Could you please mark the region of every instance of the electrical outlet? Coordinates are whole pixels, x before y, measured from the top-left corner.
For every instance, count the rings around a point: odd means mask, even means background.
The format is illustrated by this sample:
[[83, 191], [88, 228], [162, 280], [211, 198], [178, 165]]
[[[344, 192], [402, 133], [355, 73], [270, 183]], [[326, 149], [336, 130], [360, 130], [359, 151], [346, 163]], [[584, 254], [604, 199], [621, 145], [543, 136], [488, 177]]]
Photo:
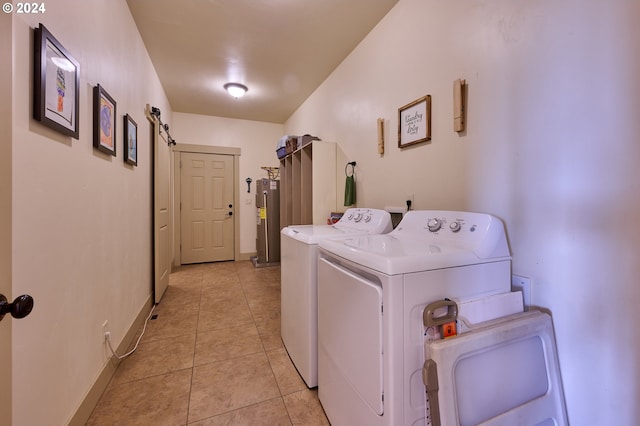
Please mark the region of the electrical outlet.
[[102, 335], [103, 339], [106, 338], [107, 334], [108, 333], [110, 332], [108, 320], [105, 320], [102, 325]]
[[512, 275], [511, 287], [512, 291], [521, 291], [523, 296], [524, 311], [529, 311], [531, 306], [531, 287], [532, 279], [527, 277], [516, 275]]
[[410, 200], [410, 206], [412, 211], [415, 207], [414, 198], [414, 194], [412, 193], [408, 193], [405, 198], [405, 205], [407, 205]]

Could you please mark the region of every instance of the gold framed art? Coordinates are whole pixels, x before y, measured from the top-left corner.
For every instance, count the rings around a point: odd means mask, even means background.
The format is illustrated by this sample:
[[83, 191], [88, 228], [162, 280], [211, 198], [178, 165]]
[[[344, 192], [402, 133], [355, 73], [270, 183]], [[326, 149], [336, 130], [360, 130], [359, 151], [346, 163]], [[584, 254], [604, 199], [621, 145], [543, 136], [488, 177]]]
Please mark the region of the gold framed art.
[[431, 96], [427, 95], [403, 106], [398, 109], [398, 147], [403, 148], [431, 140]]

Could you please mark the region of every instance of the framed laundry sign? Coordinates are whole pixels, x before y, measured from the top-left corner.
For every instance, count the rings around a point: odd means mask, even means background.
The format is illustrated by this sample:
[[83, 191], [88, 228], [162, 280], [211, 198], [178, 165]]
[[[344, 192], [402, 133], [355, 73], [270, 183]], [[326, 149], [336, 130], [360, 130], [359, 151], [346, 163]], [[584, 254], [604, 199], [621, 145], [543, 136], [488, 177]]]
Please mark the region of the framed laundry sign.
[[427, 95], [403, 106], [398, 109], [398, 147], [402, 148], [431, 140], [431, 96]]

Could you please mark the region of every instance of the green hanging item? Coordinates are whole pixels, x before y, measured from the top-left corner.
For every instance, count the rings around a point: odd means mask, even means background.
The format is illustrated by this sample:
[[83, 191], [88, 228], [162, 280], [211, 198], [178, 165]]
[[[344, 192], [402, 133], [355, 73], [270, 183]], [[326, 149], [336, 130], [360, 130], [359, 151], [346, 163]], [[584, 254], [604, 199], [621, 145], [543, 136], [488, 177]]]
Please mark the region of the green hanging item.
[[[346, 180], [345, 185], [345, 191], [344, 206], [350, 206], [356, 204], [356, 189], [355, 174], [354, 170], [356, 163], [355, 161], [346, 164], [345, 169]], [[351, 166], [351, 175], [349, 175], [347, 170], [348, 166]]]

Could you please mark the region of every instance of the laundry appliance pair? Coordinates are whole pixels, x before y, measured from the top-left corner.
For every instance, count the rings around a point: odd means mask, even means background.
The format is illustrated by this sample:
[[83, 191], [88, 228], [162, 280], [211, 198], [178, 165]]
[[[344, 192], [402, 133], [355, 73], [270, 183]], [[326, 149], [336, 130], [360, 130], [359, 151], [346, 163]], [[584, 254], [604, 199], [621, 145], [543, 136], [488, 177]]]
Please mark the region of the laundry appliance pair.
[[[567, 420], [551, 321], [548, 315], [538, 312], [523, 312], [521, 301], [514, 306], [511, 291], [511, 259], [503, 223], [489, 214], [447, 211], [409, 211], [393, 231], [385, 234], [352, 236], [319, 241], [317, 297], [318, 309], [318, 395], [330, 422], [335, 426], [360, 425], [378, 426], [453, 425], [567, 425]], [[454, 336], [446, 339], [434, 338], [432, 319], [441, 324], [443, 317], [455, 329]], [[447, 319], [452, 305], [459, 309], [459, 317]], [[429, 307], [446, 300], [445, 306], [430, 311]], [[505, 303], [510, 305], [506, 316], [502, 316]]]

